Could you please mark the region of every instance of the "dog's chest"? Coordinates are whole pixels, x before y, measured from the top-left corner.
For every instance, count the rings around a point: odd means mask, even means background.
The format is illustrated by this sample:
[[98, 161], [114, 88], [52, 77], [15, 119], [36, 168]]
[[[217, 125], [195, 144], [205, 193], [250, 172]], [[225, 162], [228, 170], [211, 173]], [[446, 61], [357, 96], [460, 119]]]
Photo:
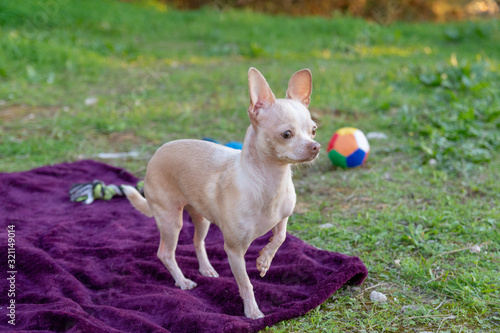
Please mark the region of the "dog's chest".
[[258, 209], [260, 212], [259, 220], [266, 226], [263, 228], [271, 228], [279, 222], [284, 219], [290, 216], [293, 212], [295, 206], [296, 200], [296, 196], [294, 188], [292, 183], [290, 182], [285, 191], [275, 193], [267, 197], [261, 202], [262, 206]]

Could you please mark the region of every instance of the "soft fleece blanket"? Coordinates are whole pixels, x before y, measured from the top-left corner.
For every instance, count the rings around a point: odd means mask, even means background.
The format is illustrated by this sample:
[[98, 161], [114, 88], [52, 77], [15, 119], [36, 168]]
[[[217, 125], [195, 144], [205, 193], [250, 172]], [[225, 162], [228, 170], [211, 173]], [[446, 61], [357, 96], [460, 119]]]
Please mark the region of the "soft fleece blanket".
[[[2, 277], [8, 270], [6, 256], [7, 226], [15, 224], [15, 297], [8, 297], [6, 279], [2, 278], [0, 330], [76, 332], [255, 332], [283, 320], [303, 315], [323, 302], [344, 284], [360, 284], [367, 277], [367, 269], [359, 258], [317, 249], [290, 235], [278, 251], [266, 276], [261, 278], [255, 264], [258, 253], [268, 241], [270, 233], [254, 241], [246, 256], [248, 273], [253, 284], [257, 301], [266, 318], [252, 321], [244, 317], [242, 301], [224, 251], [222, 234], [215, 225], [211, 226], [206, 242], [207, 251], [212, 264], [219, 274], [219, 279], [200, 276], [192, 240], [194, 228], [186, 214], [177, 250], [177, 260], [185, 275], [199, 284], [194, 290], [183, 291], [176, 287], [168, 271], [156, 257], [159, 236], [154, 219], [143, 216], [131, 206], [125, 198], [117, 198], [110, 201], [97, 201], [90, 205], [69, 202], [68, 191], [73, 183], [89, 182], [99, 178], [107, 184], [135, 184], [138, 179], [124, 170], [94, 161], [84, 161], [47, 166], [20, 173], [0, 173], [0, 219], [2, 230]], [[15, 299], [15, 326], [8, 324], [7, 307], [11, 299]]]

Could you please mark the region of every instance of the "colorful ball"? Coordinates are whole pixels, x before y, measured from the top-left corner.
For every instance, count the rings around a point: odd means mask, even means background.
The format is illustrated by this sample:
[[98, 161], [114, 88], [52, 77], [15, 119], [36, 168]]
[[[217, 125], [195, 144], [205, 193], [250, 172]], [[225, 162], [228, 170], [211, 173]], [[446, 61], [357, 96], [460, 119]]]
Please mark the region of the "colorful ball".
[[338, 129], [332, 137], [327, 148], [328, 155], [332, 163], [337, 166], [348, 168], [356, 167], [363, 164], [366, 160], [370, 151], [370, 147], [367, 139], [361, 130], [350, 127]]

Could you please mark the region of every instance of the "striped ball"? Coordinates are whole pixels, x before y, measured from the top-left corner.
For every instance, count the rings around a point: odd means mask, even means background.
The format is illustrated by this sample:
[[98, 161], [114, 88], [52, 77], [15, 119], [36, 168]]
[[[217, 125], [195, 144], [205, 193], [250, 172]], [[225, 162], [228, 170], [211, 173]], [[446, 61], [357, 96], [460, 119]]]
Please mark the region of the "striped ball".
[[367, 139], [361, 130], [350, 127], [338, 129], [330, 140], [327, 150], [328, 155], [332, 163], [337, 166], [348, 168], [356, 167], [363, 164], [366, 160], [370, 151], [370, 147]]

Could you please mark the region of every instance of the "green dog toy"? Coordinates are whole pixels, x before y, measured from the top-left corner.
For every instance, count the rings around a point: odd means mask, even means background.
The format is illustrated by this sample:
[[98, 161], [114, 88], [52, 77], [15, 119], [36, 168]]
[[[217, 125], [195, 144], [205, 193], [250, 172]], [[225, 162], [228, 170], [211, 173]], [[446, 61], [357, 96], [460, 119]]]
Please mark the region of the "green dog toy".
[[[124, 193], [121, 187], [113, 184], [107, 185], [103, 182], [99, 180], [95, 180], [91, 183], [81, 183], [72, 185], [72, 186], [69, 192], [71, 202], [82, 202], [85, 204], [91, 204], [95, 200], [99, 199], [104, 200], [109, 200], [116, 196], [124, 196]], [[136, 186], [137, 190], [143, 195], [144, 191], [144, 181], [139, 181]]]

